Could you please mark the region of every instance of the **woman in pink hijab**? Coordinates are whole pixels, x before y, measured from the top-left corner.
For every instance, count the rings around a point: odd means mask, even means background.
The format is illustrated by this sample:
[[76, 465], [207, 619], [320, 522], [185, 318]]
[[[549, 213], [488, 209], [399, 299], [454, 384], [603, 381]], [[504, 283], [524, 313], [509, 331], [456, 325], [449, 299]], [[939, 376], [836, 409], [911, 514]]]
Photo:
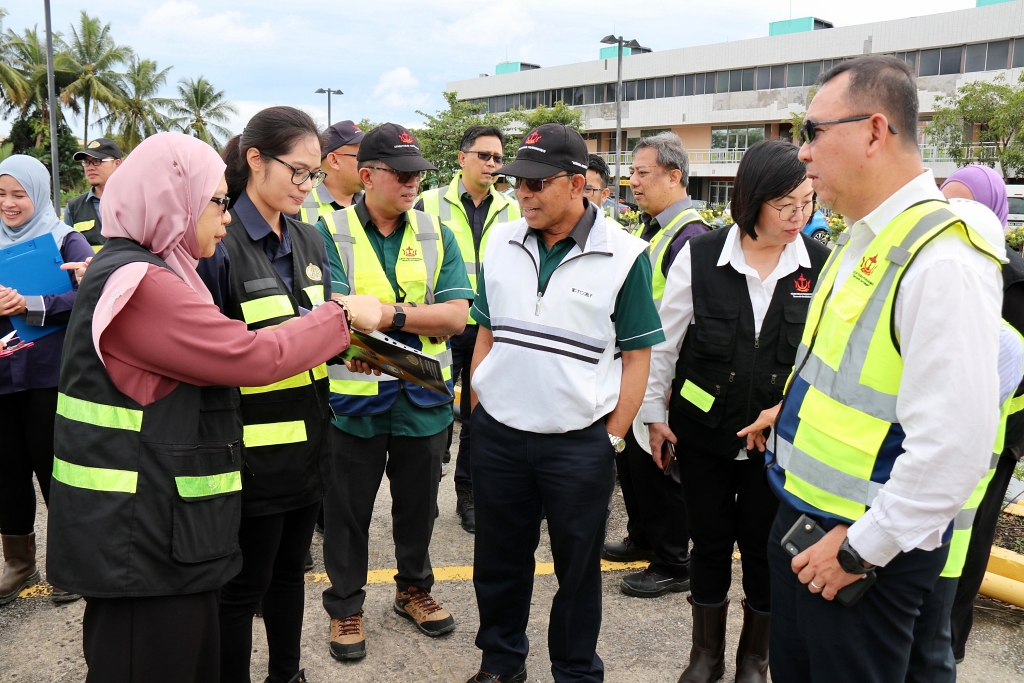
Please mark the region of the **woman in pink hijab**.
[[107, 184], [101, 209], [106, 246], [88, 265], [67, 330], [59, 387], [49, 519], [47, 574], [53, 585], [83, 595], [87, 602], [83, 624], [88, 683], [219, 681], [218, 589], [241, 569], [237, 539], [244, 468], [238, 386], [259, 386], [298, 377], [339, 354], [349, 343], [346, 309], [332, 301], [282, 327], [249, 332], [244, 323], [223, 317], [194, 269], [200, 257], [212, 254], [227, 222], [225, 165], [213, 149], [196, 139], [173, 132], [149, 137], [134, 150]]

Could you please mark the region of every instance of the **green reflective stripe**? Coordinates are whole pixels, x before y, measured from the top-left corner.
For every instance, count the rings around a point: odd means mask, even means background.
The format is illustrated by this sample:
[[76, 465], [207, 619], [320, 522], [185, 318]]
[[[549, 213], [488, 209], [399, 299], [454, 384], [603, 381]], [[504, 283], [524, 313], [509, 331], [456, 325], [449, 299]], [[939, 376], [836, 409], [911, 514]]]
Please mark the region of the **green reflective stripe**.
[[1024, 409], [1024, 395], [1016, 396], [1010, 399], [1009, 414], [1013, 414], [1019, 412]]
[[700, 388], [689, 380], [686, 380], [683, 385], [680, 391], [680, 395], [685, 399], [693, 404], [705, 413], [709, 411], [713, 405], [715, 400], [714, 396]]
[[324, 303], [324, 289], [323, 285], [311, 285], [313, 286], [304, 287], [303, 290], [307, 295], [314, 307]]
[[304, 421], [295, 421], [248, 425], [244, 426], [243, 438], [245, 446], [251, 448], [265, 446], [304, 442], [307, 438]]
[[99, 404], [58, 393], [57, 414], [67, 419], [97, 426], [138, 432], [142, 430], [143, 411]]
[[137, 485], [138, 473], [133, 471], [91, 467], [73, 464], [55, 457], [52, 474], [53, 478], [69, 486], [91, 490], [135, 494]]
[[84, 232], [94, 228], [96, 220], [88, 220], [86, 221], [78, 222], [73, 225], [74, 230], [80, 232]]
[[871, 506], [884, 484], [860, 478], [833, 467], [808, 454], [782, 438], [778, 436], [776, 459], [779, 465], [786, 471], [787, 475], [792, 474], [820, 489], [837, 497], [866, 506]]
[[221, 474], [202, 476], [174, 477], [178, 493], [183, 498], [195, 498], [241, 491], [241, 480], [239, 470]]
[[296, 315], [288, 296], [279, 294], [243, 302], [240, 304], [244, 320], [248, 325], [279, 317]]

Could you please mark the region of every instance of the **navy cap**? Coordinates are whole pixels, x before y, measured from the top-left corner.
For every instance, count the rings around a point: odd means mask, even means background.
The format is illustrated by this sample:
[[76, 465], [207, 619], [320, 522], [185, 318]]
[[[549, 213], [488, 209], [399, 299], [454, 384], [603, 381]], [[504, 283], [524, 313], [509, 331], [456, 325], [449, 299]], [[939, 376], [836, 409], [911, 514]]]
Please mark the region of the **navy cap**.
[[333, 124], [326, 129], [322, 136], [322, 158], [325, 158], [329, 153], [334, 151], [343, 146], [356, 144], [360, 144], [365, 134], [359, 128], [352, 120], [345, 120]]
[[438, 169], [432, 164], [423, 158], [418, 141], [412, 133], [402, 126], [392, 123], [384, 123], [366, 134], [361, 143], [357, 158], [360, 163], [372, 160], [381, 160], [396, 171], [417, 172]]
[[74, 161], [81, 161], [84, 157], [89, 157], [101, 160], [110, 158], [117, 159], [121, 159], [123, 155], [118, 145], [108, 138], [96, 138], [88, 143], [84, 148], [73, 155]]
[[512, 162], [501, 168], [501, 175], [529, 179], [541, 179], [555, 175], [562, 171], [585, 175], [589, 164], [589, 151], [583, 138], [578, 132], [561, 123], [548, 123], [532, 130], [522, 139], [515, 158]]

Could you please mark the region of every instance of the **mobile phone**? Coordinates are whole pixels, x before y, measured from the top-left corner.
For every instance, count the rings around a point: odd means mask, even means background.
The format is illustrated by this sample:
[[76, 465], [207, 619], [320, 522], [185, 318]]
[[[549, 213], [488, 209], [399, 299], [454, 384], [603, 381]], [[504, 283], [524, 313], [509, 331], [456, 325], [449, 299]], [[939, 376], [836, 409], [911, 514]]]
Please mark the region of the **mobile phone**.
[[[824, 537], [826, 533], [817, 522], [806, 515], [801, 515], [780, 542], [786, 552], [794, 557], [814, 545]], [[877, 578], [873, 567], [865, 574], [863, 578], [848, 585], [837, 592], [836, 599], [845, 606], [853, 606], [873, 584]]]
[[665, 440], [662, 446], [663, 454], [662, 458], [664, 466], [663, 467], [663, 474], [666, 476], [671, 476], [675, 459], [675, 448], [673, 444], [667, 440]]

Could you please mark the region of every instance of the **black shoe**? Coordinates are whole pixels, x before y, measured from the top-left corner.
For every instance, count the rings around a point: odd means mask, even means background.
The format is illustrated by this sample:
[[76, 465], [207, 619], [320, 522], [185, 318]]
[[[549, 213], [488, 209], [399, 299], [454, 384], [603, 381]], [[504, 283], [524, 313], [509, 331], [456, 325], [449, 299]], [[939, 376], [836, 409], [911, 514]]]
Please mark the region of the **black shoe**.
[[525, 683], [527, 680], [527, 673], [525, 663], [522, 668], [514, 674], [501, 675], [489, 673], [481, 669], [475, 676], [466, 683]]
[[313, 559], [311, 555], [311, 551], [307, 550], [305, 557], [304, 564], [304, 571], [309, 571], [313, 569], [314, 565]]
[[254, 617], [258, 618], [262, 618], [263, 614], [262, 601], [260, 601], [257, 606], [254, 615]]
[[475, 533], [475, 507], [473, 494], [473, 490], [456, 490], [457, 500], [456, 513], [460, 516], [462, 528], [469, 533]]
[[[307, 680], [304, 674], [304, 670], [300, 670], [295, 676], [290, 679], [287, 683], [307, 683]], [[272, 683], [272, 679], [268, 676], [265, 680], [265, 683]]]
[[628, 575], [622, 578], [620, 585], [621, 591], [627, 595], [644, 598], [653, 598], [662, 596], [670, 592], [688, 592], [690, 587], [690, 580], [688, 576], [684, 578], [677, 578], [666, 576], [652, 570], [649, 566], [646, 570]]
[[323, 535], [324, 533], [324, 527], [321, 523], [317, 522], [314, 528], [316, 533]]
[[641, 548], [632, 541], [629, 536], [625, 536], [621, 542], [616, 542], [604, 543], [601, 556], [605, 560], [615, 562], [631, 562], [651, 559], [652, 549]]

